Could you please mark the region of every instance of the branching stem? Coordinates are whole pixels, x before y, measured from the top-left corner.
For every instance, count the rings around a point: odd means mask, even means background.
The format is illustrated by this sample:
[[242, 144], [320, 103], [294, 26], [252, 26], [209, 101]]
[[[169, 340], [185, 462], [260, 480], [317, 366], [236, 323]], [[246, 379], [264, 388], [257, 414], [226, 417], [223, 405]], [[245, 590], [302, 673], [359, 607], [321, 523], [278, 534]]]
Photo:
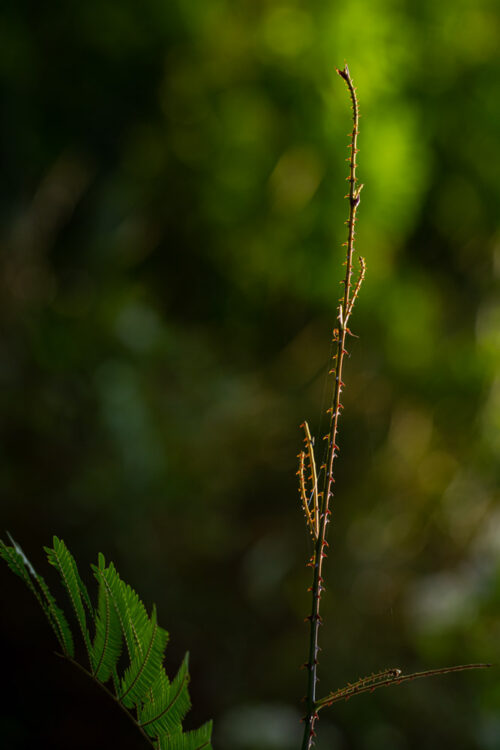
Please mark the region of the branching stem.
[[316, 711], [320, 710], [342, 700], [346, 700], [355, 695], [359, 695], [368, 692], [372, 692], [376, 689], [382, 687], [388, 687], [394, 685], [399, 685], [405, 682], [421, 678], [433, 677], [458, 672], [462, 672], [467, 670], [491, 668], [491, 664], [480, 664], [473, 664], [461, 665], [417, 672], [405, 675], [398, 669], [391, 669], [379, 674], [360, 680], [354, 684], [350, 684], [333, 692], [324, 698], [317, 701], [316, 706]]
[[344, 289], [338, 308], [338, 327], [334, 331], [333, 338], [336, 348], [332, 370], [335, 379], [329, 412], [330, 418], [329, 433], [324, 437], [327, 442], [326, 459], [320, 471], [324, 471], [323, 491], [318, 493], [313, 444], [307, 423], [304, 423], [306, 447], [311, 470], [312, 492], [308, 498], [304, 469], [306, 452], [301, 451], [299, 472], [302, 503], [308, 527], [314, 538], [314, 551], [309, 563], [313, 570], [313, 580], [311, 588], [311, 613], [307, 619], [310, 623], [308, 660], [306, 664], [308, 675], [303, 737], [301, 750], [311, 750], [314, 743], [316, 721], [320, 710], [339, 701], [383, 687], [401, 684], [418, 678], [431, 677], [468, 670], [487, 668], [490, 664], [468, 664], [418, 672], [404, 675], [400, 669], [392, 668], [360, 679], [317, 700], [316, 695], [318, 676], [319, 627], [321, 623], [320, 608], [321, 594], [324, 589], [322, 570], [328, 544], [326, 538], [331, 512], [330, 506], [333, 495], [334, 475], [334, 463], [339, 451], [337, 444], [338, 423], [341, 408], [342, 376], [347, 334], [353, 335], [347, 326], [365, 274], [365, 261], [360, 257], [360, 273], [355, 283], [351, 284], [356, 217], [362, 185], [357, 186], [356, 163], [359, 112], [356, 93], [346, 64], [343, 70], [336, 70], [347, 84], [352, 104], [353, 118], [352, 141], [349, 145], [349, 193], [345, 196], [349, 199], [348, 236], [344, 245], [346, 249]]
[[[320, 606], [323, 579], [322, 574], [323, 561], [326, 556], [328, 522], [330, 514], [330, 502], [333, 495], [334, 474], [333, 470], [334, 460], [339, 450], [336, 444], [342, 387], [342, 375], [349, 318], [352, 311], [351, 283], [356, 214], [360, 199], [361, 186], [357, 187], [356, 162], [359, 111], [356, 93], [346, 64], [344, 70], [336, 70], [346, 83], [352, 100], [353, 118], [352, 140], [350, 147], [349, 192], [347, 196], [349, 200], [348, 236], [345, 245], [346, 251], [344, 291], [340, 301], [338, 319], [339, 326], [334, 332], [334, 342], [336, 343], [335, 366], [333, 370], [335, 377], [330, 413], [330, 428], [327, 436], [328, 444], [325, 477], [325, 486], [321, 498], [319, 513], [319, 531], [312, 559], [313, 577], [311, 601], [309, 652], [307, 665], [308, 671], [308, 678], [302, 750], [311, 750], [315, 733], [315, 725], [317, 717], [316, 702], [319, 627], [321, 623]], [[359, 289], [359, 283], [354, 291], [356, 296]], [[364, 275], [364, 262], [361, 270]]]

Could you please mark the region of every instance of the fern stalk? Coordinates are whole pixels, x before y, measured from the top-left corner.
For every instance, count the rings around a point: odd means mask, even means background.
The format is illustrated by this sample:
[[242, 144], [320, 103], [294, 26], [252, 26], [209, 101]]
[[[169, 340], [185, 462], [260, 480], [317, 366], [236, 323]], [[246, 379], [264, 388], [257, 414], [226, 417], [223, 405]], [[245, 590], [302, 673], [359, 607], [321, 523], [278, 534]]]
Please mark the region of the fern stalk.
[[101, 690], [118, 706], [129, 719], [152, 748], [157, 748], [156, 742], [150, 737], [146, 733], [133, 715], [124, 705], [121, 701], [105, 684], [100, 681], [78, 661], [67, 655], [55, 652], [55, 655], [67, 661], [81, 672], [91, 679], [94, 684], [98, 685]]

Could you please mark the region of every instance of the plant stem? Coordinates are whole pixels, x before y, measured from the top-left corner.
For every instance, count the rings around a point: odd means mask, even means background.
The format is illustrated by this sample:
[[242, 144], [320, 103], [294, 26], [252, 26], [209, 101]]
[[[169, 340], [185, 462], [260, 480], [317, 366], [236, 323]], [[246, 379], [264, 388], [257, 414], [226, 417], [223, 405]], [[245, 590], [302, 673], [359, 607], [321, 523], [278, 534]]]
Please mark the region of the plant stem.
[[352, 311], [352, 303], [357, 292], [357, 288], [351, 301], [351, 293], [352, 259], [354, 250], [355, 224], [360, 188], [356, 188], [356, 162], [359, 110], [355, 90], [346, 64], [343, 70], [337, 70], [338, 74], [345, 80], [351, 97], [353, 112], [353, 126], [349, 160], [350, 168], [348, 180], [350, 185], [348, 195], [349, 201], [348, 236], [346, 245], [346, 270], [343, 295], [340, 301], [338, 320], [340, 326], [334, 332], [334, 340], [337, 345], [334, 370], [335, 380], [330, 410], [330, 429], [326, 438], [328, 442], [327, 457], [325, 465], [325, 481], [324, 490], [321, 496], [319, 532], [311, 562], [313, 569], [313, 581], [311, 589], [311, 613], [308, 618], [310, 622], [309, 651], [307, 666], [309, 674], [308, 678], [302, 750], [310, 750], [313, 744], [315, 733], [315, 724], [318, 717], [316, 709], [316, 691], [318, 679], [317, 673], [319, 644], [320, 608], [321, 593], [324, 588], [322, 572], [323, 561], [326, 556], [328, 522], [331, 514], [330, 503], [333, 494], [334, 474], [333, 470], [334, 462], [339, 450], [336, 441], [341, 404], [342, 376], [348, 320]]
[[76, 660], [66, 654], [62, 654], [55, 652], [57, 656], [68, 661], [86, 675], [96, 684], [119, 706], [132, 722], [142, 735], [153, 748], [157, 748], [153, 738], [149, 737], [136, 720], [133, 715], [121, 702], [116, 695], [115, 695], [107, 688], [105, 684], [96, 679], [95, 676]]
[[401, 674], [400, 670], [394, 669], [388, 670], [384, 673], [364, 679], [333, 692], [324, 698], [320, 699], [316, 704], [316, 711], [320, 710], [342, 700], [347, 700], [354, 695], [359, 695], [368, 692], [372, 692], [376, 689], [393, 685], [398, 685], [415, 679], [431, 677], [470, 670], [490, 668], [492, 664], [481, 663], [475, 664], [460, 665], [412, 673], [407, 675]]

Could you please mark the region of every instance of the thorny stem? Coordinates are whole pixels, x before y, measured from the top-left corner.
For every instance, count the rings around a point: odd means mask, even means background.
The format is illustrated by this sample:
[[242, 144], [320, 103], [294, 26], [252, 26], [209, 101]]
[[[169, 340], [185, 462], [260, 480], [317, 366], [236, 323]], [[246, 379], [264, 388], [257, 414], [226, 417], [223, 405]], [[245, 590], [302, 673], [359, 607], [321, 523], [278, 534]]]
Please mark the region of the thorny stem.
[[361, 679], [335, 691], [320, 699], [316, 700], [320, 616], [320, 606], [321, 594], [324, 589], [322, 571], [327, 545], [327, 529], [331, 513], [330, 502], [333, 496], [334, 472], [334, 461], [338, 454], [337, 437], [339, 415], [341, 407], [342, 375], [347, 334], [351, 334], [348, 324], [365, 272], [365, 260], [360, 257], [360, 273], [353, 288], [351, 284], [356, 216], [362, 185], [357, 186], [356, 161], [359, 111], [356, 93], [347, 65], [342, 70], [336, 69], [347, 85], [352, 103], [353, 117], [352, 141], [349, 145], [349, 193], [345, 196], [349, 199], [348, 238], [344, 244], [346, 251], [344, 289], [338, 309], [338, 328], [334, 329], [333, 339], [336, 349], [332, 371], [335, 377], [331, 404], [329, 433], [324, 437], [327, 442], [326, 459], [319, 472], [324, 471], [323, 492], [318, 492], [313, 444], [307, 423], [303, 423], [311, 472], [312, 490], [309, 500], [306, 493], [305, 466], [306, 453], [302, 450], [300, 456], [300, 491], [307, 524], [315, 541], [313, 554], [308, 564], [313, 568], [313, 580], [311, 588], [311, 613], [307, 619], [310, 623], [309, 654], [307, 663], [308, 675], [303, 737], [301, 750], [311, 750], [314, 743], [315, 727], [319, 710], [341, 700], [347, 700], [354, 695], [371, 692], [380, 687], [388, 687], [419, 678], [430, 677], [473, 669], [488, 668], [491, 664], [469, 664], [419, 672], [403, 675], [400, 669], [393, 668]]
[[328, 442], [324, 489], [319, 510], [319, 530], [311, 563], [313, 567], [312, 600], [311, 613], [309, 617], [310, 625], [309, 656], [307, 664], [308, 678], [302, 750], [308, 750], [312, 747], [315, 734], [315, 724], [317, 719], [316, 702], [319, 627], [321, 623], [320, 612], [320, 600], [323, 587], [322, 568], [327, 546], [327, 529], [330, 513], [330, 501], [333, 495], [333, 464], [338, 452], [336, 441], [340, 408], [340, 398], [342, 387], [342, 374], [348, 321], [352, 310], [351, 293], [352, 260], [354, 249], [354, 244], [356, 213], [360, 198], [359, 194], [362, 186], [356, 188], [356, 160], [359, 111], [355, 89], [346, 64], [343, 70], [337, 69], [338, 74], [345, 80], [351, 97], [353, 113], [352, 141], [350, 145], [350, 154], [349, 191], [348, 195], [349, 201], [348, 236], [346, 245], [346, 270], [343, 295], [340, 301], [338, 320], [339, 326], [334, 332], [334, 341], [337, 345], [334, 370], [335, 380], [331, 409], [330, 429], [326, 438]]
[[320, 710], [342, 700], [347, 700], [354, 695], [358, 695], [367, 692], [372, 692], [378, 688], [401, 684], [415, 679], [431, 677], [474, 669], [482, 669], [491, 667], [491, 664], [486, 664], [481, 663], [462, 665], [418, 672], [405, 675], [398, 669], [391, 669], [370, 677], [364, 678], [353, 684], [350, 684], [331, 693], [324, 698], [317, 701], [316, 706], [316, 711]]

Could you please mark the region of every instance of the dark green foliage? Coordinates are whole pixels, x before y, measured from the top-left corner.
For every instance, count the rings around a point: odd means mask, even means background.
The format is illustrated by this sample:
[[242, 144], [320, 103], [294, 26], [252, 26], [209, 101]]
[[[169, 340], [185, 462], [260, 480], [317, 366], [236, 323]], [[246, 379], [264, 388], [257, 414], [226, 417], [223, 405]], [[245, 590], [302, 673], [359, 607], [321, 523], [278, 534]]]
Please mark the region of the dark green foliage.
[[84, 602], [91, 616], [93, 616], [93, 609], [86, 588], [79, 575], [75, 561], [63, 541], [54, 536], [53, 539], [54, 548], [45, 547], [49, 563], [57, 569], [60, 575], [65, 588], [70, 598], [72, 606], [78, 622], [87, 651], [90, 658], [90, 636], [87, 628], [86, 617], [84, 606]]
[[99, 566], [94, 569], [95, 575], [99, 583], [99, 595], [96, 617], [96, 630], [91, 652], [92, 671], [95, 677], [103, 682], [108, 680], [114, 672], [115, 667], [122, 650], [122, 634], [118, 612], [113, 604], [107, 587], [103, 584], [103, 580], [101, 572], [105, 566], [104, 556], [99, 553]]
[[43, 610], [55, 634], [64, 655], [70, 658], [74, 657], [74, 648], [73, 637], [68, 622], [62, 610], [58, 607], [43, 578], [37, 574], [33, 567], [18, 544], [12, 540], [13, 546], [9, 547], [0, 539], [0, 553], [12, 571], [22, 579], [35, 596]]
[[[94, 608], [85, 585], [80, 577], [75, 560], [62, 540], [54, 536], [52, 548], [45, 548], [49, 562], [58, 570], [81, 633], [88, 657], [88, 667], [75, 661], [73, 636], [66, 616], [57, 605], [44, 580], [35, 570], [18, 544], [12, 540], [12, 547], [0, 540], [0, 554], [14, 573], [22, 579], [38, 600], [56, 636], [64, 656], [101, 684], [130, 715], [145, 738], [158, 750], [199, 750], [211, 747], [211, 721], [196, 731], [183, 732], [182, 722], [191, 706], [187, 687], [189, 680], [187, 654], [172, 684], [162, 666], [169, 633], [158, 625], [155, 606], [149, 616], [144, 605], [135, 591], [121, 579], [112, 562], [107, 566], [103, 555], [99, 554], [97, 566], [92, 566], [98, 585], [98, 605]], [[129, 663], [124, 669], [119, 662], [124, 641]], [[93, 639], [89, 631], [88, 619], [92, 622]], [[104, 685], [112, 679], [112, 689]]]
[[187, 686], [189, 680], [188, 669], [188, 660], [187, 654], [173, 682], [170, 684], [163, 669], [159, 674], [155, 686], [155, 694], [157, 698], [156, 703], [145, 703], [140, 713], [140, 724], [148, 734], [155, 733], [160, 735], [175, 733], [175, 728], [190, 708], [190, 703]]

